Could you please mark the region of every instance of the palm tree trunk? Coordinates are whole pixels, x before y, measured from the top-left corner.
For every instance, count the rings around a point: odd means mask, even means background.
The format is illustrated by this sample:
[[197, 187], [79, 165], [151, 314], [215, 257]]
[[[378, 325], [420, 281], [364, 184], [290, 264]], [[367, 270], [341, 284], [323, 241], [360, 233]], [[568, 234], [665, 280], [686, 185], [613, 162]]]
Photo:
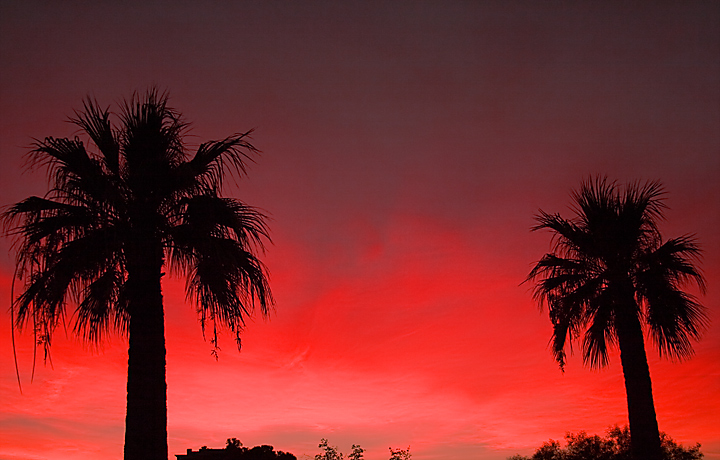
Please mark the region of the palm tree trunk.
[[645, 351], [642, 327], [633, 309], [625, 314], [617, 324], [617, 332], [626, 391], [632, 455], [635, 460], [661, 460], [662, 456], [657, 420], [654, 405], [650, 375]]
[[167, 412], [166, 357], [163, 304], [161, 288], [162, 249], [159, 244], [152, 244], [153, 249], [139, 252], [140, 257], [136, 258], [128, 257], [128, 286], [130, 322], [129, 327], [129, 340], [126, 426], [124, 456], [125, 460], [168, 460], [167, 433]]

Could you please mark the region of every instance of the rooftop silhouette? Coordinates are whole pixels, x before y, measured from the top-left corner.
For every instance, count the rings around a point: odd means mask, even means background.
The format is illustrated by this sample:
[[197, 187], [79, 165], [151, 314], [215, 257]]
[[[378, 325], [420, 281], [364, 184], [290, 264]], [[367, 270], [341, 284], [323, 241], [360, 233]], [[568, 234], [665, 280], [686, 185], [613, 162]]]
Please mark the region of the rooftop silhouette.
[[273, 446], [269, 445], [256, 446], [251, 448], [243, 447], [241, 442], [235, 438], [229, 438], [225, 448], [209, 448], [206, 446], [201, 447], [197, 452], [188, 448], [186, 454], [175, 454], [177, 460], [297, 460], [295, 455], [281, 451], [274, 451]]

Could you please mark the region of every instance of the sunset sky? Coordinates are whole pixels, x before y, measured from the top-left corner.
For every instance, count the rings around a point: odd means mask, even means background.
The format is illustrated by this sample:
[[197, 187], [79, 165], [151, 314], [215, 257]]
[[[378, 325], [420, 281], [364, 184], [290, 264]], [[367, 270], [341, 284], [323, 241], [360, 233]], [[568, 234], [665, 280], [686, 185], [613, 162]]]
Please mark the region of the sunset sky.
[[[184, 294], [183, 280], [164, 280], [168, 355], [168, 442], [171, 455], [202, 446], [223, 447], [226, 438], [237, 437], [247, 446], [269, 444], [304, 459], [314, 456], [321, 437], [348, 454], [353, 443], [365, 447], [367, 460], [388, 459], [388, 447], [409, 448], [416, 460], [501, 460], [515, 453], [530, 455], [543, 441], [581, 430], [601, 434], [612, 424], [627, 424], [627, 410], [619, 356], [615, 351], [606, 370], [590, 370], [574, 355], [562, 374], [547, 348], [552, 328], [545, 312], [540, 312], [524, 280], [532, 265], [550, 249], [550, 234], [529, 231], [539, 209], [569, 216], [570, 192], [592, 173], [620, 181], [658, 179], [666, 186], [668, 211], [661, 229], [666, 238], [694, 232], [704, 249], [702, 264], [709, 290], [703, 298], [711, 323], [690, 362], [664, 361], [647, 345], [659, 427], [685, 445], [700, 442], [708, 460], [720, 460], [720, 98], [720, 8], [716, 2], [645, 2], [287, 1], [226, 2], [214, 1], [53, 2], [2, 0], [0, 10], [0, 206], [48, 190], [44, 172], [23, 173], [23, 156], [34, 138], [75, 136], [74, 127], [65, 121], [89, 94], [106, 106], [153, 85], [169, 90], [172, 104], [192, 122], [191, 145], [254, 128], [253, 141], [263, 153], [244, 178], [226, 192], [268, 212], [273, 241], [265, 256], [277, 305], [270, 319], [250, 322], [239, 354], [230, 335], [221, 336], [219, 360], [215, 360]], [[52, 351], [52, 366], [39, 360], [32, 384], [32, 334], [16, 337], [23, 394], [19, 393], [12, 357], [9, 306], [14, 257], [10, 240], [2, 238], [0, 252], [0, 460], [121, 459], [123, 450], [127, 345], [119, 336], [95, 350], [59, 330]]]

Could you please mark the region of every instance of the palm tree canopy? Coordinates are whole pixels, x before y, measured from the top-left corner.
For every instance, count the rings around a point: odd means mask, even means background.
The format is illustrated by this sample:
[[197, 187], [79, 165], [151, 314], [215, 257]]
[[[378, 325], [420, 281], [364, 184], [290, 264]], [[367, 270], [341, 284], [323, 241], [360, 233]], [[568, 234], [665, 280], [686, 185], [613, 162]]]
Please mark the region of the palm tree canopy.
[[[89, 98], [71, 120], [90, 140], [94, 150], [88, 150], [82, 140], [49, 138], [36, 142], [29, 156], [29, 167], [46, 167], [51, 189], [44, 197], [33, 196], [7, 208], [2, 217], [8, 233], [16, 237], [16, 277], [24, 281], [24, 289], [12, 305], [16, 315], [15, 326], [21, 328], [31, 324], [47, 354], [53, 332], [59, 323], [70, 318], [77, 334], [89, 341], [98, 342], [110, 329], [126, 334], [128, 319], [128, 268], [139, 256], [134, 236], [141, 234], [160, 242], [167, 263], [174, 274], [186, 274], [186, 295], [196, 304], [203, 331], [208, 324], [212, 329], [212, 342], [216, 349], [218, 328], [226, 328], [234, 333], [239, 347], [241, 330], [257, 303], [264, 315], [273, 304], [266, 268], [256, 255], [269, 237], [263, 213], [235, 199], [221, 197], [223, 177], [228, 173], [241, 176], [257, 151], [249, 141], [250, 131], [201, 144], [191, 156], [184, 143], [187, 126], [178, 113], [167, 105], [168, 96], [153, 89], [143, 96], [135, 95], [121, 106], [118, 127], [111, 124], [111, 113]], [[77, 305], [73, 313], [68, 312], [67, 303]]]
[[562, 369], [566, 356], [566, 344], [572, 352], [572, 342], [581, 338], [584, 361], [594, 367], [607, 365], [609, 349], [617, 343], [618, 318], [623, 315], [635, 315], [647, 328], [651, 338], [661, 355], [681, 359], [690, 357], [693, 352], [691, 340], [698, 340], [707, 323], [705, 310], [695, 297], [681, 290], [689, 282], [694, 282], [704, 294], [704, 278], [695, 263], [700, 255], [700, 248], [692, 234], [663, 241], [657, 225], [664, 217], [664, 190], [659, 182], [631, 183], [623, 188], [605, 178], [584, 181], [579, 190], [573, 193], [574, 217], [567, 219], [540, 211], [534, 230], [548, 229], [553, 233], [552, 252], [545, 255], [532, 269], [526, 281], [537, 280], [533, 294], [542, 306], [546, 304], [553, 327], [551, 350]]

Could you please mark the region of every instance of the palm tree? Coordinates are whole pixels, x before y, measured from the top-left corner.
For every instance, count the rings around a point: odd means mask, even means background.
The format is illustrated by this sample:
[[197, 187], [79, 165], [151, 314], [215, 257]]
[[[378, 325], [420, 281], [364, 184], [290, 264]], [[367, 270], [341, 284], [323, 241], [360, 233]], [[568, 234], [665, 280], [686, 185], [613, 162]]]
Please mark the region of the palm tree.
[[[229, 173], [241, 176], [256, 150], [248, 141], [249, 132], [201, 144], [191, 156], [183, 143], [187, 125], [176, 111], [167, 105], [168, 96], [152, 88], [143, 97], [136, 94], [121, 105], [118, 127], [110, 123], [110, 112], [89, 99], [72, 120], [89, 138], [97, 149], [90, 153], [78, 137], [37, 141], [29, 155], [30, 165], [47, 167], [51, 190], [43, 197], [32, 196], [10, 207], [2, 214], [8, 233], [17, 237], [16, 274], [24, 283], [24, 290], [13, 302], [16, 318], [14, 326], [19, 329], [31, 324], [47, 356], [55, 328], [67, 319], [74, 323], [74, 333], [91, 342], [101, 341], [108, 331], [117, 331], [129, 337], [125, 449], [125, 459], [167, 460], [166, 356], [161, 278], [166, 265], [173, 273], [186, 275], [186, 296], [195, 302], [204, 334], [207, 325], [211, 327], [211, 342], [216, 352], [219, 327], [231, 330], [240, 346], [240, 332], [257, 304], [264, 316], [273, 303], [266, 270], [256, 254], [264, 250], [263, 239], [269, 239], [263, 213], [235, 199], [220, 196], [224, 176]], [[68, 314], [68, 302], [74, 303], [74, 314]]]
[[644, 343], [644, 327], [661, 356], [682, 359], [690, 357], [693, 351], [690, 339], [698, 340], [708, 321], [703, 308], [692, 295], [683, 291], [682, 287], [692, 281], [704, 292], [704, 278], [694, 263], [701, 252], [694, 238], [688, 235], [663, 241], [657, 223], [663, 219], [663, 189], [659, 182], [631, 183], [622, 189], [604, 177], [583, 181], [579, 191], [573, 193], [575, 217], [569, 220], [540, 211], [534, 230], [547, 229], [553, 232], [553, 252], [546, 254], [534, 267], [526, 280], [537, 280], [533, 293], [541, 306], [547, 305], [553, 328], [551, 349], [562, 370], [566, 359], [565, 345], [581, 339], [584, 362], [595, 368], [607, 366], [609, 349], [618, 345], [624, 375], [633, 455], [637, 459], [660, 460], [660, 440]]

